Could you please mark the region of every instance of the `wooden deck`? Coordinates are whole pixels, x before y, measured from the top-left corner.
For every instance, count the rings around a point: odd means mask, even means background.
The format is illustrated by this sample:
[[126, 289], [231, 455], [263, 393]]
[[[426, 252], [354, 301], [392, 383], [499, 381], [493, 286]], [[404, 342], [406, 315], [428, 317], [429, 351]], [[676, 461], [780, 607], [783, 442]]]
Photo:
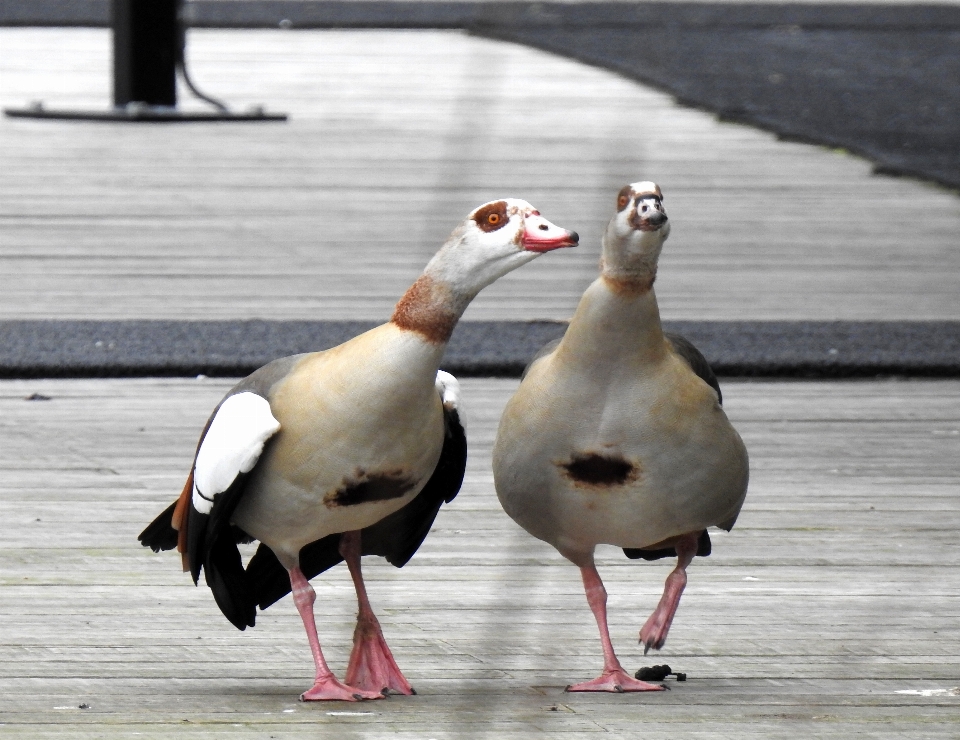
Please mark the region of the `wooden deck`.
[[[714, 555], [695, 562], [674, 629], [661, 655], [642, 657], [636, 632], [656, 602], [670, 563], [640, 564], [607, 547], [599, 565], [608, 585], [613, 638], [628, 669], [663, 662], [690, 677], [658, 695], [568, 695], [565, 684], [594, 676], [600, 667], [599, 641], [574, 567], [507, 520], [496, 500], [488, 461], [498, 416], [516, 381], [468, 379], [464, 384], [472, 455], [464, 490], [444, 511], [420, 552], [402, 571], [367, 557], [365, 567], [371, 595], [395, 654], [420, 695], [361, 704], [299, 704], [295, 698], [312, 680], [312, 664], [296, 612], [288, 597], [261, 614], [257, 627], [239, 634], [219, 613], [206, 587], [194, 588], [171, 552], [155, 555], [136, 543], [137, 532], [178, 492], [201, 424], [229, 382], [205, 380], [7, 381], [0, 383], [0, 722], [0, 737], [31, 738], [451, 738], [611, 737], [953, 739], [960, 733], [960, 548], [960, 381], [823, 383], [725, 382], [726, 406], [751, 451], [753, 472], [747, 503], [735, 531], [714, 536]], [[316, 579], [320, 635], [335, 670], [344, 671], [356, 605], [345, 567]], [[24, 400], [36, 392], [51, 400]]]
[[[419, 740], [553, 737], [954, 739], [960, 734], [960, 381], [724, 382], [726, 408], [748, 443], [753, 469], [748, 501], [734, 533], [714, 536], [714, 556], [696, 562], [669, 641], [661, 654], [644, 658], [635, 640], [672, 564], [629, 562], [611, 547], [601, 553], [614, 641], [627, 668], [666, 662], [690, 678], [659, 695], [567, 695], [564, 685], [597, 675], [600, 643], [574, 567], [507, 520], [496, 500], [488, 461], [497, 419], [515, 380], [465, 380], [471, 459], [464, 491], [441, 515], [420, 553], [401, 572], [370, 557], [365, 567], [371, 596], [398, 660], [420, 694], [359, 705], [302, 705], [295, 700], [313, 677], [309, 650], [289, 597], [263, 613], [256, 628], [240, 634], [221, 617], [206, 587], [194, 588], [171, 552], [155, 556], [135, 542], [140, 529], [180, 490], [200, 427], [228, 380], [0, 381], [0, 738], [379, 738]], [[791, 143], [678, 106], [669, 97], [609, 74], [540, 52], [448, 32], [316, 31], [191, 31], [189, 53], [196, 82], [240, 108], [255, 103], [292, 114], [289, 124], [137, 126], [0, 119], [0, 318], [383, 319], [453, 225], [475, 204], [504, 195], [522, 196], [584, 237], [581, 248], [547, 256], [484, 291], [466, 319], [565, 319], [596, 270], [600, 234], [620, 185], [644, 177], [661, 182], [673, 224], [657, 288], [668, 319], [960, 319], [960, 198], [931, 186], [871, 175], [867, 162], [837, 152]], [[0, 29], [0, 104], [104, 108], [110, 99], [109, 34], [97, 29]], [[347, 572], [340, 566], [316, 581], [320, 635], [333, 668], [343, 673], [356, 605]]]
[[[484, 291], [465, 319], [565, 319], [596, 270], [600, 235], [621, 184], [643, 178], [662, 184], [673, 226], [657, 287], [665, 317], [677, 319], [960, 319], [960, 197], [932, 186], [870, 174], [870, 164], [852, 156], [776, 138], [676, 104], [670, 97], [609, 73], [532, 49], [441, 31], [276, 31], [190, 31], [189, 56], [199, 86], [241, 108], [255, 103], [292, 115], [289, 124], [128, 125], [0, 119], [0, 270], [6, 278], [0, 297], [0, 318], [343, 319], [382, 320], [453, 226], [475, 205], [508, 194], [530, 200], [548, 217], [583, 234], [581, 248], [547, 256]], [[110, 43], [106, 29], [0, 29], [0, 105], [18, 107], [40, 98], [50, 107], [105, 108], [110, 100]]]

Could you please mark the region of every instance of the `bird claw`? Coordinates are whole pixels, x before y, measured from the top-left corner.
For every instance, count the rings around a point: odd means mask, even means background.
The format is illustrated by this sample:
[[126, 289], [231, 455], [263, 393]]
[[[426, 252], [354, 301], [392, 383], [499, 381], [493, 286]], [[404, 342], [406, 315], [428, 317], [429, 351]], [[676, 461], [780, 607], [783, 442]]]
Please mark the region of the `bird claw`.
[[643, 653], [645, 657], [651, 649], [658, 651], [662, 649], [665, 640], [655, 641], [651, 640], [649, 641], [645, 641], [641, 638], [639, 641], [644, 647]]
[[644, 655], [647, 655], [651, 649], [659, 651], [665, 643], [670, 626], [669, 622], [665, 623], [655, 612], [639, 632], [639, 641], [644, 647]]

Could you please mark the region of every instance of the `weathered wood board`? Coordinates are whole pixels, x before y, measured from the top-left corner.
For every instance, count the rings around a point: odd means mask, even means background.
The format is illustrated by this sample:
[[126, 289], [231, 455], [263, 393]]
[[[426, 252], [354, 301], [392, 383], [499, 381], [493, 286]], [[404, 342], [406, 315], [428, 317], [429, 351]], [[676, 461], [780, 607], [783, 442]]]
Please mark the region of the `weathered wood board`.
[[[599, 640], [575, 569], [546, 545], [527, 536], [501, 512], [493, 489], [489, 457], [499, 413], [517, 381], [468, 379], [464, 383], [471, 454], [465, 489], [442, 513], [421, 551], [402, 571], [368, 557], [364, 564], [371, 597], [395, 654], [420, 695], [361, 704], [299, 704], [296, 696], [311, 683], [312, 664], [297, 614], [288, 597], [259, 615], [258, 627], [240, 634], [220, 615], [206, 587], [194, 588], [172, 553], [155, 554], [138, 546], [136, 534], [180, 489], [201, 424], [230, 382], [202, 380], [3, 381], [0, 387], [0, 737], [19, 738], [471, 738], [591, 737], [818, 738], [956, 738], [960, 726], [960, 668], [960, 381], [725, 382], [725, 405], [752, 453], [752, 481], [747, 503], [732, 534], [716, 533], [712, 557], [696, 560], [669, 640], [661, 654], [642, 657], [636, 632], [654, 606], [671, 562], [629, 562], [613, 548], [603, 548], [598, 563], [609, 590], [612, 637], [628, 669], [664, 662], [690, 677], [660, 695], [568, 695], [564, 685], [594, 676], [600, 667]], [[344, 671], [356, 605], [346, 568], [339, 566], [316, 580], [319, 633], [334, 669]], [[36, 392], [51, 400], [24, 400]]]
[[[583, 234], [582, 247], [547, 256], [487, 289], [467, 312], [466, 319], [565, 319], [596, 272], [600, 236], [621, 185], [639, 179], [657, 180], [674, 226], [662, 262], [658, 290], [664, 317], [679, 319], [960, 319], [960, 197], [918, 182], [873, 176], [867, 161], [815, 147], [790, 142], [677, 105], [670, 97], [610, 73], [537, 51], [448, 31], [263, 31], [190, 31], [188, 54], [198, 85], [240, 109], [257, 103], [292, 115], [289, 124], [130, 125], [0, 119], [0, 318], [345, 319], [382, 320], [452, 228], [477, 204], [506, 195], [529, 199], [548, 217]], [[104, 108], [110, 104], [110, 38], [104, 29], [20, 29], [0, 28], [0, 105], [19, 107], [41, 98], [48, 107]], [[183, 107], [198, 106], [184, 94]]]

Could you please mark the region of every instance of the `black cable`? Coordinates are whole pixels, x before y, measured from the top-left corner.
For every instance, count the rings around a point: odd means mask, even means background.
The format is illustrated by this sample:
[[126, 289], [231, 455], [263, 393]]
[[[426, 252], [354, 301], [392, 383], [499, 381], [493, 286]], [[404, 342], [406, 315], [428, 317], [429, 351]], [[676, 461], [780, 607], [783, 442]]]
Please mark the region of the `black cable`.
[[200, 91], [193, 82], [188, 72], [186, 60], [186, 35], [187, 27], [184, 9], [184, 0], [180, 0], [177, 4], [177, 28], [178, 32], [177, 57], [177, 66], [186, 85], [193, 95], [214, 107], [223, 113], [229, 113], [227, 106], [221, 101]]

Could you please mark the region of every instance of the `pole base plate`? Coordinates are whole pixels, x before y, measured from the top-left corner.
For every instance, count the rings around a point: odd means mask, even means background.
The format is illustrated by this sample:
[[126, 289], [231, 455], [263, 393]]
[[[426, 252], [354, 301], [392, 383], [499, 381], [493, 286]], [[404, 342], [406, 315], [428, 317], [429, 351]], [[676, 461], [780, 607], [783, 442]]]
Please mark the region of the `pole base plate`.
[[133, 103], [126, 106], [110, 108], [103, 110], [76, 110], [47, 108], [41, 101], [24, 108], [5, 108], [3, 112], [8, 117], [21, 118], [97, 121], [101, 122], [164, 123], [187, 122], [245, 122], [286, 121], [288, 117], [283, 113], [269, 113], [259, 106], [243, 111], [183, 111], [175, 107], [157, 106]]

